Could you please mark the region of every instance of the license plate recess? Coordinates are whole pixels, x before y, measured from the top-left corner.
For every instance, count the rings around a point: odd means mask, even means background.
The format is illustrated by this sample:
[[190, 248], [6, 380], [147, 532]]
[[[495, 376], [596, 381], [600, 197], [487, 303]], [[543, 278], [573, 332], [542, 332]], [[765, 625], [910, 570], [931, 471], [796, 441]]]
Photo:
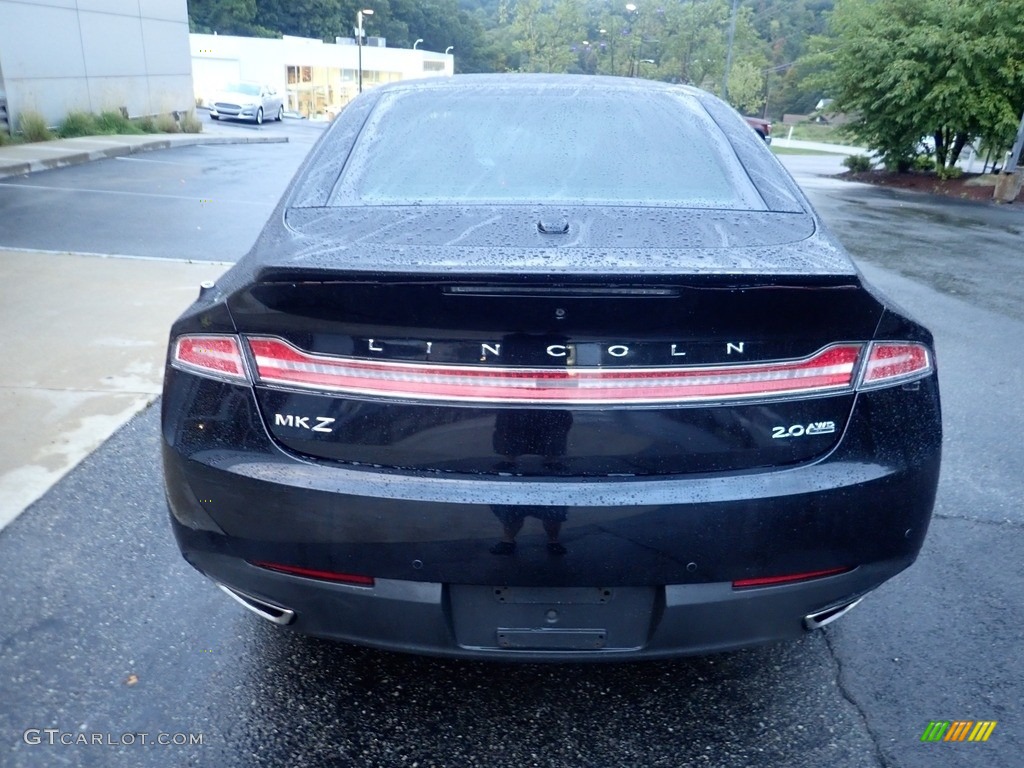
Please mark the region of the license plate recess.
[[450, 585], [448, 591], [453, 624], [458, 644], [464, 648], [536, 651], [631, 650], [642, 648], [649, 637], [657, 590], [652, 587], [569, 587], [565, 588]]

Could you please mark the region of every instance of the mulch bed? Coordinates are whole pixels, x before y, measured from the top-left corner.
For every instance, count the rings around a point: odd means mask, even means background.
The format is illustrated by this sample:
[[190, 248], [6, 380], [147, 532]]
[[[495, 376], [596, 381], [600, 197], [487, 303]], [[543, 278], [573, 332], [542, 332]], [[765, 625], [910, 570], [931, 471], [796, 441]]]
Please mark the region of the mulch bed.
[[[994, 180], [989, 184], [983, 183], [992, 176], [985, 177], [981, 174], [965, 174], [959, 178], [942, 180], [936, 177], [934, 173], [924, 172], [912, 172], [900, 173], [882, 170], [875, 170], [865, 172], [841, 174], [841, 178], [853, 181], [963, 199], [995, 204], [993, 200]], [[1024, 203], [1024, 188], [1016, 199], [1015, 204]]]

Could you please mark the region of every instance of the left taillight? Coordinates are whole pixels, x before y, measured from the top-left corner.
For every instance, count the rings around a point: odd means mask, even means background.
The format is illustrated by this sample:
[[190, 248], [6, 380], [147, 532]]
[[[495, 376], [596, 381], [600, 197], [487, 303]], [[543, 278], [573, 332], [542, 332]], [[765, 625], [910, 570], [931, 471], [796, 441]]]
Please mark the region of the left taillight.
[[247, 383], [248, 379], [239, 343], [236, 337], [227, 335], [214, 335], [185, 335], [174, 340], [171, 361], [173, 366], [186, 371], [207, 377]]

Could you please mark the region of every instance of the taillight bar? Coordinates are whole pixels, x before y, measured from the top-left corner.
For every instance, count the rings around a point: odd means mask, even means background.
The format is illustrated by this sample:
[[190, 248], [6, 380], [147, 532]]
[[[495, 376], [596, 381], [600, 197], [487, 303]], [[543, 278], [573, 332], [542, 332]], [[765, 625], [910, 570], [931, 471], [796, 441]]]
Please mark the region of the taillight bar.
[[[864, 345], [855, 343], [834, 344], [799, 360], [751, 364], [662, 368], [511, 368], [368, 360], [308, 353], [278, 338], [254, 337], [247, 339], [254, 356], [259, 380], [263, 383], [366, 396], [378, 396], [418, 400], [490, 403], [609, 404], [689, 403], [836, 392], [853, 389], [854, 377]], [[172, 344], [171, 365], [200, 375], [242, 383], [249, 381], [239, 338], [223, 334], [197, 334], [178, 337]], [[917, 342], [878, 341], [869, 343], [856, 388], [861, 390], [912, 382], [934, 371], [931, 351]]]
[[173, 342], [171, 360], [173, 366], [209, 377], [242, 381], [246, 381], [247, 377], [238, 340], [235, 336], [227, 335], [202, 334], [181, 336]]
[[931, 355], [927, 347], [917, 342], [871, 342], [858, 389], [867, 389], [904, 383], [921, 378], [933, 370]]
[[255, 360], [258, 379], [262, 383], [366, 396], [378, 396], [416, 400], [492, 403], [609, 404], [689, 403], [834, 392], [853, 389], [853, 377], [863, 344], [835, 344], [807, 357], [791, 361], [751, 364], [662, 368], [521, 368], [379, 361], [307, 353], [280, 339], [264, 337], [247, 338]]

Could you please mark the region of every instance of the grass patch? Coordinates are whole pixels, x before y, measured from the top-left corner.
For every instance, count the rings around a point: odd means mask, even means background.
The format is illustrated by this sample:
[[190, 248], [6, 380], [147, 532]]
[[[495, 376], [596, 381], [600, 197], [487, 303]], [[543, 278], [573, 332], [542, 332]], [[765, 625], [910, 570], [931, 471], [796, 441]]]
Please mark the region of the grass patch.
[[96, 118], [93, 114], [82, 111], [71, 111], [65, 118], [58, 127], [57, 136], [61, 138], [70, 138], [95, 135], [99, 132]]
[[839, 144], [848, 143], [851, 138], [841, 126], [806, 122], [792, 126], [792, 136], [789, 135], [789, 126], [781, 126], [778, 131], [780, 138], [790, 138], [800, 140]]
[[143, 130], [121, 113], [120, 111], [109, 110], [100, 113], [96, 120], [99, 131], [102, 134], [110, 135], [117, 134], [142, 134]]
[[195, 116], [194, 112], [190, 111], [181, 117], [180, 126], [182, 132], [192, 134], [197, 134], [202, 132], [203, 128], [202, 122]]
[[168, 114], [160, 114], [154, 120], [154, 126], [157, 132], [166, 133], [176, 133], [180, 132], [180, 127], [172, 115]]
[[25, 141], [30, 143], [50, 140], [54, 137], [47, 125], [45, 118], [39, 113], [31, 110], [25, 110], [20, 114], [18, 128]]
[[143, 133], [148, 134], [158, 133], [158, 130], [155, 124], [155, 119], [151, 116], [146, 116], [139, 119], [136, 124]]

